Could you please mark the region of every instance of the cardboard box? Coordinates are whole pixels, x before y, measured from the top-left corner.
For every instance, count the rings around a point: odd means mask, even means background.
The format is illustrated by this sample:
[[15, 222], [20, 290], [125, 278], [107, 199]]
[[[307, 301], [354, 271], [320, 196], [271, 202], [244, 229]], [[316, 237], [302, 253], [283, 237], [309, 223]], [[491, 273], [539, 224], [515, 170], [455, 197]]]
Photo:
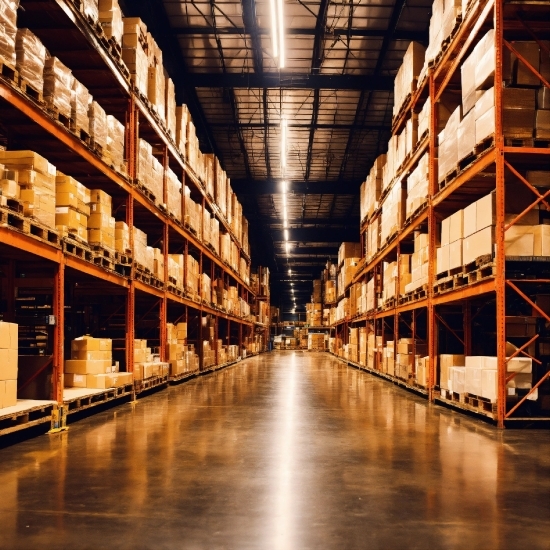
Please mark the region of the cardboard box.
[[79, 360], [94, 361], [98, 360], [103, 361], [112, 361], [112, 351], [89, 351], [77, 350], [72, 352], [70, 357], [74, 360]]
[[87, 374], [64, 373], [64, 387], [78, 387], [83, 388], [87, 387]]
[[82, 374], [102, 374], [106, 373], [107, 369], [111, 367], [111, 361], [101, 360], [67, 360], [65, 363], [65, 373]]
[[473, 234], [463, 240], [463, 261], [465, 265], [475, 260], [479, 257], [493, 253], [494, 233], [494, 227], [486, 227], [486, 228]]
[[72, 340], [71, 345], [71, 350], [76, 352], [81, 351], [85, 352], [94, 351], [112, 351], [112, 339], [96, 338], [88, 336], [83, 336]]
[[510, 227], [505, 233], [505, 254], [508, 256], [534, 256], [534, 232], [532, 226], [517, 225], [517, 224]]
[[476, 232], [480, 231], [490, 226], [496, 225], [496, 194], [493, 192], [476, 201]]
[[449, 270], [457, 268], [463, 266], [463, 239], [460, 239], [453, 242], [449, 245], [449, 257], [448, 268]]
[[440, 372], [439, 381], [440, 388], [446, 389], [450, 389], [448, 386], [450, 368], [454, 366], [465, 366], [465, 355], [440, 354], [439, 357]]
[[535, 256], [550, 256], [550, 225], [537, 225], [533, 227], [534, 242], [532, 247], [534, 248], [533, 252]]
[[18, 367], [18, 351], [13, 349], [0, 349], [0, 380], [4, 380], [17, 379]]
[[463, 394], [465, 390], [465, 367], [455, 366], [449, 368], [449, 390], [454, 393]]
[[475, 367], [468, 367], [468, 365], [465, 369], [465, 392], [477, 396], [481, 396], [482, 390], [482, 381], [481, 383], [483, 369]]
[[5, 381], [4, 392], [2, 400], [2, 407], [14, 407], [17, 403], [17, 379], [9, 379]]
[[9, 349], [18, 350], [18, 324], [0, 321], [0, 349]]

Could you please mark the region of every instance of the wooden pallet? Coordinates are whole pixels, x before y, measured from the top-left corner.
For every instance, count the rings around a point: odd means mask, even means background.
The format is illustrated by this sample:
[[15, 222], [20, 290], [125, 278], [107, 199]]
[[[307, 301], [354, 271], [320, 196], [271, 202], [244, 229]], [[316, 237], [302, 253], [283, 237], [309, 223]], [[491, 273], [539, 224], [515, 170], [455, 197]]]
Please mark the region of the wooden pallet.
[[152, 275], [150, 278], [150, 285], [154, 287], [155, 288], [163, 290], [165, 286], [165, 282], [161, 280], [155, 276]]
[[182, 373], [172, 376], [170, 376], [168, 380], [170, 384], [175, 384], [183, 381], [197, 376], [200, 372], [199, 370], [188, 372]]
[[426, 298], [427, 294], [428, 285], [422, 285], [422, 286], [402, 296], [400, 300], [400, 304], [408, 303], [420, 300]]
[[89, 133], [89, 129], [82, 128], [76, 125], [77, 124], [72, 124], [70, 129], [73, 134], [79, 139], [87, 145], [90, 146], [91, 142], [91, 139]]
[[67, 414], [72, 414], [78, 412], [118, 399], [131, 395], [133, 392], [133, 384], [128, 384], [126, 385], [107, 389], [102, 392], [64, 400]]
[[505, 137], [504, 141], [506, 146], [513, 147], [538, 148], [550, 148], [550, 139], [534, 138], [521, 138]]
[[20, 79], [19, 73], [14, 66], [1, 59], [0, 60], [0, 76], [6, 80], [10, 81], [18, 87]]
[[458, 164], [458, 169], [459, 173], [465, 170], [469, 166], [475, 162], [481, 156], [488, 150], [494, 146], [494, 135], [490, 135], [478, 143], [471, 152], [460, 160]]
[[167, 287], [167, 290], [173, 294], [179, 296], [179, 297], [183, 297], [184, 295], [183, 289], [177, 286], [170, 283], [169, 283]]
[[468, 284], [473, 284], [481, 281], [488, 278], [493, 278], [496, 274], [496, 264], [493, 263], [480, 266], [475, 270], [468, 272]]
[[156, 204], [156, 198], [154, 194], [142, 183], [138, 180], [136, 180], [135, 185], [138, 190], [149, 200], [153, 203]]
[[114, 252], [115, 263], [119, 265], [127, 266], [131, 266], [132, 262], [132, 258], [128, 252], [130, 251], [126, 251], [126, 253], [122, 253], [117, 251]]
[[138, 394], [144, 391], [167, 384], [169, 381], [169, 374], [164, 376], [155, 376], [142, 380], [138, 380], [134, 381], [134, 390], [136, 394]]
[[24, 94], [31, 99], [36, 103], [43, 105], [44, 103], [43, 92], [28, 82], [24, 78], [20, 77], [19, 80], [19, 87]]
[[440, 191], [442, 189], [451, 183], [457, 176], [459, 171], [458, 166], [454, 166], [450, 171], [446, 173], [444, 177], [439, 182], [439, 187]]
[[427, 209], [428, 205], [427, 201], [416, 208], [407, 218], [404, 224], [403, 223], [403, 227], [406, 227], [414, 221], [423, 211]]
[[69, 234], [69, 236], [65, 236], [62, 241], [62, 248], [64, 253], [81, 259], [89, 262], [93, 263], [93, 254], [89, 247]]
[[481, 397], [467, 393], [463, 394], [464, 403], [473, 409], [477, 410], [481, 412], [488, 413], [495, 415], [497, 412], [497, 406], [496, 402], [491, 402], [488, 398]]
[[75, 124], [74, 120], [70, 117], [68, 117], [59, 111], [55, 106], [51, 105], [47, 105], [46, 110], [50, 117], [70, 131], [72, 126]]
[[150, 285], [151, 283], [151, 278], [150, 274], [137, 270], [134, 271], [134, 276], [135, 280], [137, 280], [145, 284]]
[[0, 409], [0, 436], [8, 434], [35, 426], [39, 424], [51, 422], [52, 414], [54, 408], [56, 404], [50, 401], [18, 400], [16, 406]]
[[61, 247], [61, 240], [57, 231], [43, 225], [32, 218], [27, 217], [7, 207], [0, 207], [0, 227], [7, 227], [36, 238], [43, 242], [57, 247]]

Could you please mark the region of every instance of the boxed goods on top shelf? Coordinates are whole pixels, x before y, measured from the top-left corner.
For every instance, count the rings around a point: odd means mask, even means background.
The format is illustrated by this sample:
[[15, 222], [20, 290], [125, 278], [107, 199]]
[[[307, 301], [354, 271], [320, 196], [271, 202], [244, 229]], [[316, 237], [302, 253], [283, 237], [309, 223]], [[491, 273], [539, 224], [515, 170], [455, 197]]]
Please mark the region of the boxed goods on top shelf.
[[19, 351], [18, 328], [17, 324], [0, 321], [0, 408], [11, 407], [17, 405], [18, 355]]
[[[71, 121], [73, 126], [72, 130], [83, 130], [86, 136], [90, 136], [90, 105], [92, 98], [87, 88], [78, 81], [77, 79], [73, 78], [71, 90]], [[98, 128], [97, 130], [99, 134], [102, 130]], [[101, 121], [97, 120], [94, 122], [97, 123]]]
[[17, 22], [17, 9], [19, 4], [19, 0], [1, 0], [0, 5], [0, 56], [5, 62], [10, 64], [14, 67], [16, 64], [16, 44]]
[[400, 230], [405, 220], [406, 196], [406, 191], [401, 180], [397, 180], [394, 184], [382, 203], [381, 207], [382, 209], [380, 220], [380, 242], [382, 246]]
[[122, 59], [129, 70], [132, 83], [143, 97], [147, 97], [148, 87], [148, 59], [146, 50], [147, 42], [147, 29], [145, 23], [138, 18], [125, 18], [123, 20], [122, 55]]
[[166, 114], [165, 103], [166, 99], [165, 92], [165, 77], [164, 72], [162, 51], [158, 46], [152, 35], [148, 31], [147, 36], [148, 79], [147, 97], [151, 104], [152, 109], [156, 112], [164, 123], [166, 119]]
[[99, 13], [98, 0], [82, 0], [81, 5], [82, 11], [87, 18], [92, 22], [97, 22], [99, 18]]
[[37, 91], [42, 92], [44, 85], [44, 69], [47, 53], [45, 48], [41, 41], [28, 29], [17, 29], [16, 42], [16, 67], [19, 72], [22, 79]]
[[171, 78], [167, 74], [164, 70], [165, 86], [165, 100], [166, 122], [166, 128], [168, 133], [174, 141], [176, 138], [176, 101], [174, 84]]
[[398, 115], [406, 100], [416, 89], [418, 78], [423, 67], [425, 58], [426, 50], [424, 46], [416, 42], [410, 42], [409, 46], [403, 58], [403, 62], [398, 71], [394, 83], [394, 96], [393, 115], [394, 117]]
[[124, 32], [123, 15], [118, 0], [99, 0], [98, 4], [99, 14], [99, 20], [106, 38], [112, 40], [120, 47], [122, 47], [122, 40]]
[[176, 145], [179, 150], [184, 156], [186, 152], [187, 134], [187, 129], [190, 118], [188, 107], [186, 105], [176, 106], [176, 122], [175, 139]]

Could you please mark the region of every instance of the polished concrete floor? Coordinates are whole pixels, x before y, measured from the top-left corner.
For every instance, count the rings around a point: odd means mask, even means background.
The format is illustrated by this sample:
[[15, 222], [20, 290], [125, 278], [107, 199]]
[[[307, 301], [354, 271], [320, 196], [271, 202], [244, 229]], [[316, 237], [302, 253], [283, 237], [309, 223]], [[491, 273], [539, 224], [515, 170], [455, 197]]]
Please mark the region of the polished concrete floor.
[[72, 425], [66, 434], [42, 436], [0, 450], [0, 548], [39, 548], [218, 549], [304, 550], [309, 549], [550, 549], [550, 433], [546, 431], [499, 431], [489, 426], [426, 402], [370, 375], [348, 368], [326, 355], [300, 352], [276, 352], [248, 360], [235, 366], [93, 416]]

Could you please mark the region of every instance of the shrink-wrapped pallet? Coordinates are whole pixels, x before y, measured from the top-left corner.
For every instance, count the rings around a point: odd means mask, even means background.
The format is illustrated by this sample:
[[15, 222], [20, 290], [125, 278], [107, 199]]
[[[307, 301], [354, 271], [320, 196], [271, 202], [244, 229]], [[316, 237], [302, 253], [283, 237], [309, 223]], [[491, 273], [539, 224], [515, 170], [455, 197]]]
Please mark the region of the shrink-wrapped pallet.
[[416, 166], [407, 179], [406, 217], [407, 219], [423, 205], [427, 202], [429, 183], [429, 156], [427, 152], [420, 159], [417, 166]]
[[124, 32], [122, 40], [122, 59], [128, 68], [130, 72], [132, 82], [136, 88], [143, 97], [147, 97], [148, 89], [148, 58], [146, 50], [147, 46], [147, 30], [146, 26], [141, 19], [137, 18], [123, 18], [123, 28]]
[[115, 223], [115, 250], [122, 254], [131, 254], [130, 231], [128, 226], [125, 222], [119, 221]]
[[70, 119], [71, 115], [71, 94], [73, 79], [71, 71], [56, 57], [51, 57], [46, 59], [44, 71], [44, 99], [48, 107], [58, 112], [63, 116]]
[[111, 163], [119, 172], [126, 173], [125, 158], [125, 151], [124, 147], [125, 141], [125, 127], [121, 122], [112, 115], [107, 115], [107, 126], [108, 130], [107, 139], [107, 152]]
[[99, 15], [98, 0], [81, 0], [81, 7], [82, 11], [87, 18], [94, 23], [98, 21]]
[[182, 219], [182, 185], [175, 173], [168, 166], [166, 173], [167, 197], [167, 206], [168, 210], [180, 223]]
[[438, 135], [438, 181], [442, 182], [449, 172], [456, 168], [458, 161], [458, 143], [457, 136], [459, 125], [461, 121], [461, 107], [459, 106], [454, 110], [447, 123], [444, 130]]
[[44, 68], [46, 57], [46, 50], [44, 46], [37, 36], [28, 29], [25, 28], [17, 30], [16, 41], [16, 67], [19, 72], [22, 79], [38, 92], [42, 92], [44, 87]]
[[424, 46], [416, 42], [411, 42], [403, 58], [403, 62], [397, 73], [394, 84], [394, 98], [393, 115], [396, 116], [402, 107], [407, 97], [415, 91], [418, 77], [422, 69], [424, 62], [426, 50]]
[[99, 21], [102, 27], [104, 33], [107, 39], [112, 39], [120, 48], [122, 45], [122, 40], [124, 32], [124, 28], [122, 12], [118, 0], [99, 0], [98, 4], [99, 12]]
[[183, 274], [184, 258], [182, 254], [172, 254], [168, 256], [168, 273], [169, 281], [173, 284], [178, 288], [183, 288]]
[[214, 217], [212, 217], [211, 222], [211, 231], [210, 242], [216, 253], [219, 255], [220, 251], [220, 228], [219, 221]]
[[94, 100], [92, 100], [89, 105], [89, 109], [88, 113], [90, 126], [90, 136], [95, 146], [101, 147], [103, 152], [107, 150], [107, 143], [108, 131], [107, 116], [104, 109]]
[[89, 109], [92, 98], [87, 88], [81, 83], [77, 79], [73, 78], [71, 90], [71, 117], [74, 130], [82, 130], [86, 136], [90, 136], [90, 126]]
[[165, 269], [164, 254], [161, 249], [157, 248], [153, 248], [154, 267], [153, 274], [158, 280], [165, 281], [165, 272], [164, 274]]
[[176, 102], [175, 89], [174, 84], [171, 78], [165, 74], [165, 98], [166, 120], [166, 127], [169, 134], [175, 141], [176, 138]]
[[19, 0], [0, 0], [0, 59], [14, 67], [16, 64], [16, 44], [17, 22], [17, 9], [19, 5]]
[[181, 154], [186, 155], [187, 127], [189, 119], [189, 111], [186, 105], [176, 106], [176, 132], [175, 137], [176, 141], [176, 145]]
[[398, 179], [395, 183], [382, 204], [382, 210], [380, 222], [380, 242], [381, 246], [385, 244], [387, 240], [393, 236], [402, 227], [404, 220], [406, 203], [405, 200], [405, 190], [402, 186], [402, 182]]
[[148, 66], [148, 91], [147, 96], [153, 108], [156, 112], [161, 120], [165, 121], [166, 117], [165, 102], [166, 99], [165, 94], [165, 85], [164, 68], [160, 65]]

